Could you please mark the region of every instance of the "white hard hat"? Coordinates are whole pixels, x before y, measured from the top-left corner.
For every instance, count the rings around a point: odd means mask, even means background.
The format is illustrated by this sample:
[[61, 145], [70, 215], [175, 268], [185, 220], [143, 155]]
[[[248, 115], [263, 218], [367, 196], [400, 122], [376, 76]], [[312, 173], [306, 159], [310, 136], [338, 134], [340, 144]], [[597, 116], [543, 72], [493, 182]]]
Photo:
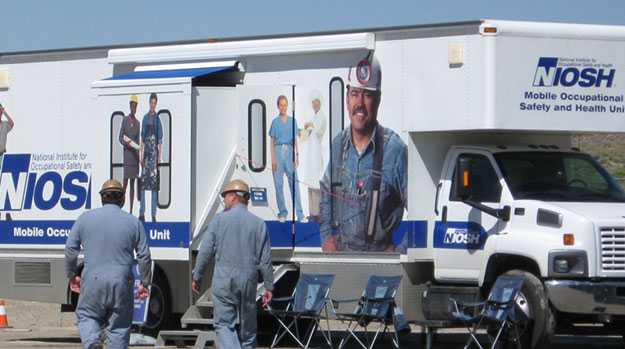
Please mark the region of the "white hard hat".
[[348, 77], [348, 86], [363, 89], [375, 91], [379, 91], [381, 86], [381, 67], [376, 57], [368, 56], [357, 62], [354, 66], [350, 67]]
[[236, 179], [231, 181], [226, 185], [222, 191], [221, 196], [224, 197], [229, 192], [241, 193], [241, 194], [245, 195], [249, 195], [249, 187], [245, 181], [238, 179]]

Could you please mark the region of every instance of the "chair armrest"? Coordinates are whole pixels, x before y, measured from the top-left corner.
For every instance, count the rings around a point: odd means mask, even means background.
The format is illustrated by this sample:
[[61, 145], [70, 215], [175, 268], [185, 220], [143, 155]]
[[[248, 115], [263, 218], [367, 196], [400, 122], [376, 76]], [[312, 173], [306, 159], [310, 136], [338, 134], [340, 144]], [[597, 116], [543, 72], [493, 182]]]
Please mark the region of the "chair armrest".
[[487, 300], [486, 302], [490, 304], [492, 304], [498, 306], [506, 306], [514, 304], [514, 300], [504, 301], [504, 302], [492, 300]]
[[[486, 304], [486, 301], [478, 302], [460, 302], [453, 298], [450, 298], [449, 301], [453, 304], [454, 308], [456, 314], [462, 314], [464, 313], [464, 309], [471, 308], [475, 308], [483, 306]], [[454, 315], [454, 316], [458, 318], [458, 316]]]
[[353, 303], [358, 302], [362, 300], [362, 298], [359, 298], [355, 299], [343, 299], [339, 300], [333, 299], [329, 299], [329, 300], [334, 308], [338, 307], [339, 304], [344, 303]]
[[[293, 300], [295, 298], [291, 297], [278, 297], [272, 299], [267, 306], [267, 310], [272, 311], [273, 311], [271, 304], [272, 305], [281, 304], [287, 303]], [[289, 308], [289, 304], [287, 304], [286, 307], [287, 310]]]
[[363, 302], [373, 302], [373, 303], [377, 302], [381, 302], [394, 301], [395, 298], [393, 297], [386, 297], [372, 298], [368, 298], [364, 297], [366, 298], [362, 298]]
[[455, 305], [465, 308], [483, 306], [486, 302], [487, 301], [473, 302], [466, 302], [458, 301], [453, 298], [450, 298], [449, 301]]
[[271, 303], [276, 302], [286, 302], [290, 301], [294, 299], [293, 297], [279, 297], [277, 298], [273, 298], [271, 301]]

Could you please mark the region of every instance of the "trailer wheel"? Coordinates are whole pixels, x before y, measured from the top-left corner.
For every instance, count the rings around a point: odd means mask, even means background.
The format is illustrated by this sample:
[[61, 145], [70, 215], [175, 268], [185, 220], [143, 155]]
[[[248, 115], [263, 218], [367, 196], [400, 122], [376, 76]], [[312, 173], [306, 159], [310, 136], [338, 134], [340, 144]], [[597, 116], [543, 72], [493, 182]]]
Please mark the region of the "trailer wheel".
[[151, 288], [147, 319], [143, 327], [144, 327], [146, 333], [156, 336], [161, 329], [165, 328], [169, 325], [169, 321], [171, 317], [171, 294], [167, 277], [157, 266], [154, 270], [153, 284]]
[[[521, 343], [524, 348], [550, 348], [554, 333], [556, 324], [555, 317], [550, 307], [548, 299], [542, 282], [534, 275], [526, 271], [520, 270], [510, 270], [503, 275], [508, 275], [523, 276], [524, 282], [521, 291], [517, 300], [517, 306], [520, 311], [524, 312], [529, 320], [525, 329], [521, 335]], [[515, 343], [510, 343], [511, 347], [515, 347]]]

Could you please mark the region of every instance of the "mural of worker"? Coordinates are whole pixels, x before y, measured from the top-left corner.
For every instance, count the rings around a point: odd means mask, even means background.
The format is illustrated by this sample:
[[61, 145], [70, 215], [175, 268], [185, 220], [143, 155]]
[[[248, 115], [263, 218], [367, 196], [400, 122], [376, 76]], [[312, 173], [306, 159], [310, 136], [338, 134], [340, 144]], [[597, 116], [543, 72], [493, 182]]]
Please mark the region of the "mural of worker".
[[140, 125], [139, 121], [136, 117], [136, 112], [138, 104], [138, 96], [132, 95], [129, 102], [130, 113], [123, 118], [119, 133], [119, 141], [123, 147], [123, 188], [126, 193], [128, 186], [129, 181], [130, 183], [129, 197], [130, 211], [132, 215], [134, 202], [135, 188], [135, 183], [139, 175], [140, 139]]
[[[14, 125], [14, 121], [2, 104], [0, 104], [0, 159], [3, 159], [3, 157], [6, 152], [6, 146], [8, 135], [13, 129]], [[7, 212], [6, 215], [6, 221], [11, 221], [12, 219], [11, 214]], [[7, 120], [2, 120], [4, 116]]]
[[156, 222], [156, 215], [158, 202], [159, 180], [158, 164], [161, 160], [162, 153], [163, 127], [159, 116], [156, 110], [158, 99], [157, 94], [153, 93], [149, 97], [149, 112], [143, 118], [141, 125], [141, 144], [140, 159], [142, 166], [140, 197], [140, 208], [139, 219], [144, 222], [145, 220], [145, 191], [151, 191], [151, 208], [152, 222]]
[[303, 181], [307, 184], [308, 188], [309, 211], [311, 217], [318, 219], [319, 213], [319, 203], [320, 199], [319, 180], [323, 174], [323, 167], [324, 163], [322, 145], [323, 139], [326, 135], [327, 123], [327, 119], [325, 114], [322, 110], [322, 98], [321, 93], [317, 90], [312, 90], [310, 97], [310, 101], [312, 109], [312, 115], [304, 123], [304, 127], [299, 132], [300, 143], [302, 148], [304, 164], [303, 165]]
[[381, 100], [381, 70], [378, 60], [370, 55], [349, 69], [346, 101], [350, 125], [332, 140], [331, 159], [320, 183], [321, 194], [320, 217], [320, 235], [323, 252], [349, 251], [395, 252], [392, 234], [401, 222], [406, 205], [407, 169], [407, 147], [398, 134], [378, 123], [378, 111]]
[[284, 197], [284, 176], [286, 175], [291, 193], [293, 198], [297, 220], [301, 222], [307, 221], [302, 209], [297, 170], [299, 163], [299, 146], [294, 132], [298, 129], [297, 122], [292, 116], [287, 115], [288, 101], [286, 96], [280, 95], [277, 100], [279, 115], [273, 119], [269, 132], [271, 139], [271, 147], [272, 171], [275, 188], [278, 211], [278, 218], [280, 222], [285, 222], [288, 214]]

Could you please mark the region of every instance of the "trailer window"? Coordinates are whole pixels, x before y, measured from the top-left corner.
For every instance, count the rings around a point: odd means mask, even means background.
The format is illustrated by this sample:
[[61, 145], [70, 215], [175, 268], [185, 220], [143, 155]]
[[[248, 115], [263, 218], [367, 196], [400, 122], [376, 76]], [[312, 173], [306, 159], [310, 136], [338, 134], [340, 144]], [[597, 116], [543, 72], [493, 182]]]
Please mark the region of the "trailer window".
[[120, 111], [116, 111], [111, 114], [110, 137], [110, 174], [109, 178], [115, 179], [123, 183], [123, 154], [124, 150], [122, 145], [119, 140], [118, 136], [124, 117], [124, 113]]
[[345, 96], [344, 89], [344, 81], [339, 77], [335, 77], [331, 79], [329, 87], [329, 94], [330, 98], [329, 102], [330, 108], [330, 124], [329, 128], [330, 144], [332, 144], [332, 140], [344, 129], [344, 100]]
[[171, 139], [172, 132], [171, 131], [172, 125], [171, 118], [171, 114], [169, 110], [161, 110], [157, 113], [160, 118], [163, 130], [162, 151], [161, 161], [158, 165], [159, 184], [158, 199], [158, 207], [162, 209], [168, 208], [170, 206], [171, 198]]
[[[499, 202], [502, 188], [497, 175], [488, 157], [478, 154], [465, 153], [460, 155], [457, 160], [456, 164], [462, 159], [470, 159], [471, 164], [471, 169], [469, 182], [471, 183], [471, 200], [478, 202]], [[450, 197], [450, 201], [462, 201], [455, 194], [456, 182], [458, 167], [456, 166], [452, 182], [452, 187]]]
[[266, 105], [262, 100], [256, 99], [250, 102], [248, 106], [248, 165], [251, 170], [255, 172], [262, 172], [266, 166]]

